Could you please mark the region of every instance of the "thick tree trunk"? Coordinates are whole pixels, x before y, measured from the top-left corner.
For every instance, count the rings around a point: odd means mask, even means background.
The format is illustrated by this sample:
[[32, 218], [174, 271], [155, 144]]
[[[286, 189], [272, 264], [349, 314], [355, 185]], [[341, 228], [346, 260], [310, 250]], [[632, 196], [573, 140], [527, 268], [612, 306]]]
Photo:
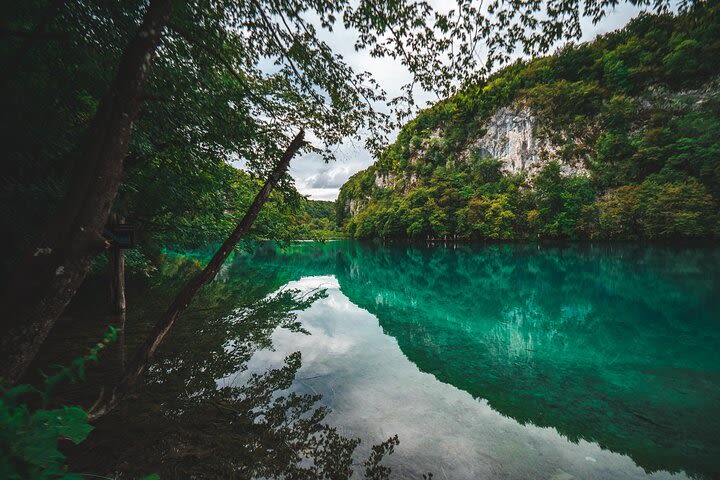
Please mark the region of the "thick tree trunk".
[[304, 144], [304, 132], [302, 129], [292, 141], [282, 156], [269, 177], [239, 224], [218, 250], [203, 271], [187, 283], [183, 289], [178, 293], [173, 302], [165, 313], [155, 325], [149, 336], [129, 363], [120, 382], [108, 400], [100, 404], [90, 412], [90, 418], [95, 419], [101, 417], [113, 409], [127, 394], [148, 364], [179, 316], [189, 305], [202, 286], [213, 280], [239, 240], [248, 232], [273, 189], [288, 170], [290, 161], [295, 154]]
[[28, 253], [19, 263], [0, 299], [0, 320], [2, 324], [0, 346], [0, 376], [4, 377], [3, 384], [14, 384], [21, 377], [55, 322], [82, 282], [93, 259], [102, 251], [104, 244], [101, 234], [116, 194], [123, 170], [123, 160], [127, 154], [133, 123], [138, 115], [151, 62], [170, 14], [172, 0], [151, 0], [140, 28], [123, 53], [116, 76], [108, 92], [101, 102], [91, 124], [82, 149], [83, 155], [75, 166], [67, 194], [46, 228]]

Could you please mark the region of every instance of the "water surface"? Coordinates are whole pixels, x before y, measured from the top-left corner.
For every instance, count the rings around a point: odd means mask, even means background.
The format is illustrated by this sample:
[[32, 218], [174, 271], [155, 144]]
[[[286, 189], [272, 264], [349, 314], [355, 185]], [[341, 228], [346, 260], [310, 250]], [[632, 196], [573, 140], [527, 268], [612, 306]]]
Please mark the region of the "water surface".
[[[555, 246], [378, 246], [349, 242], [299, 243], [283, 249], [269, 243], [233, 258], [178, 323], [134, 399], [101, 424], [73, 459], [87, 471], [160, 472], [163, 477], [314, 478], [297, 474], [293, 451], [310, 452], [315, 446], [307, 441], [319, 427], [317, 422], [285, 423], [286, 415], [310, 415], [312, 401], [330, 409], [322, 420], [344, 437], [362, 439], [353, 459], [356, 464], [369, 454], [369, 447], [397, 434], [401, 442], [384, 462], [393, 468], [392, 478], [419, 478], [427, 471], [442, 479], [521, 479], [720, 478], [720, 265], [720, 249], [713, 247], [674, 247], [627, 245]], [[208, 256], [201, 251], [190, 255], [169, 255], [160, 273], [153, 280], [129, 281], [126, 350], [131, 353], [187, 276], [197, 271]], [[44, 354], [48, 358], [72, 354], [63, 348], [89, 333], [76, 316], [102, 325], [82, 298], [74, 304], [58, 333], [68, 337]], [[338, 439], [334, 449], [350, 445]]]
[[251, 261], [274, 263], [295, 273], [291, 288], [327, 287], [329, 294], [298, 317], [311, 336], [279, 330], [273, 336], [274, 351], [257, 352], [250, 364], [261, 370], [294, 349], [304, 353], [296, 389], [320, 393], [348, 434], [376, 439], [395, 431], [402, 442], [392, 463], [414, 474], [437, 466], [451, 478], [564, 478], [641, 478], [647, 472], [684, 472], [712, 477], [720, 475], [720, 315], [720, 253], [717, 249], [634, 246], [504, 246], [428, 248], [401, 246], [379, 247], [340, 242], [323, 246], [304, 244], [283, 252], [257, 251]]

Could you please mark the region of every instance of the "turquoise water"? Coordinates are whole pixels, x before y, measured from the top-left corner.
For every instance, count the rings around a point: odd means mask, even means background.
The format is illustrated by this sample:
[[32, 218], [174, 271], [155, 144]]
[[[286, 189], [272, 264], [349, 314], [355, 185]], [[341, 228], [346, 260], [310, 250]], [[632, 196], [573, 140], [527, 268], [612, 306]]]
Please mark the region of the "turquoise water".
[[[232, 258], [177, 323], [134, 396], [98, 424], [87, 442], [68, 452], [75, 471], [133, 478], [156, 472], [163, 478], [316, 478], [312, 470], [298, 470], [319, 461], [332, 470], [339, 463], [360, 471], [372, 447], [397, 434], [400, 443], [382, 463], [392, 468], [391, 478], [419, 478], [431, 471], [434, 479], [613, 479], [720, 478], [720, 247], [623, 245], [559, 246], [381, 246], [340, 241], [323, 244], [304, 242], [282, 249], [268, 243]], [[187, 278], [201, 269], [210, 251], [168, 256], [154, 278], [128, 278], [128, 313], [118, 351], [104, 353], [92, 379], [72, 386], [61, 401], [89, 405], [98, 397], [98, 384], [111, 388], [124, 360], [139, 345]], [[104, 318], [106, 277], [92, 277], [54, 331], [37, 366], [70, 362], [101, 336], [111, 318]], [[347, 438], [362, 439], [355, 453], [331, 458], [316, 448], [318, 431], [330, 435], [329, 451], [350, 448]], [[329, 410], [312, 414], [317, 404]]]
[[242, 382], [250, 372], [266, 370], [292, 351], [301, 351], [303, 363], [293, 388], [301, 393], [318, 393], [333, 411], [331, 420], [344, 434], [374, 441], [398, 432], [401, 444], [389, 461], [400, 476], [432, 471], [439, 478], [614, 478], [668, 477], [671, 472], [715, 479], [720, 472], [720, 249], [707, 247], [593, 246], [539, 247], [535, 245], [467, 247], [368, 246], [349, 242], [332, 242], [326, 245], [303, 243], [282, 251], [267, 247], [235, 260], [250, 267], [282, 270], [290, 281], [282, 288], [327, 289], [328, 295], [297, 315], [307, 334], [278, 329], [272, 334], [273, 347], [254, 353], [246, 370], [219, 382]]

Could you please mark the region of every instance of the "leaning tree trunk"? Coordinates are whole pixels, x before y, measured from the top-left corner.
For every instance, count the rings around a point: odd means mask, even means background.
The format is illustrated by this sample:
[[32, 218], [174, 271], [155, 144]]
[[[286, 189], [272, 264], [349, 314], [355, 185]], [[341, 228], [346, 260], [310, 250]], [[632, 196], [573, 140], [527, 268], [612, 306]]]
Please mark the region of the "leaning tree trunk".
[[15, 384], [25, 371], [52, 327], [82, 282], [92, 261], [102, 250], [105, 243], [101, 235], [122, 177], [124, 159], [127, 154], [133, 123], [138, 116], [151, 62], [170, 14], [172, 0], [151, 0], [139, 29], [123, 53], [117, 73], [109, 90], [102, 100], [92, 121], [81, 149], [83, 153], [74, 169], [68, 192], [44, 231], [32, 245], [31, 250], [20, 261], [0, 299], [0, 320], [2, 324], [0, 347], [0, 373], [5, 384]]
[[179, 316], [188, 306], [201, 287], [214, 279], [220, 268], [228, 257], [237, 243], [249, 230], [259, 214], [262, 207], [279, 180], [284, 176], [288, 169], [290, 161], [295, 154], [304, 144], [304, 131], [300, 130], [283, 154], [262, 188], [256, 196], [248, 211], [234, 230], [214, 255], [202, 272], [188, 282], [185, 286], [177, 295], [168, 309], [155, 325], [152, 331], [126, 368], [122, 378], [110, 397], [103, 403], [99, 403], [90, 413], [90, 419], [96, 419], [108, 413], [126, 396], [146, 367]]

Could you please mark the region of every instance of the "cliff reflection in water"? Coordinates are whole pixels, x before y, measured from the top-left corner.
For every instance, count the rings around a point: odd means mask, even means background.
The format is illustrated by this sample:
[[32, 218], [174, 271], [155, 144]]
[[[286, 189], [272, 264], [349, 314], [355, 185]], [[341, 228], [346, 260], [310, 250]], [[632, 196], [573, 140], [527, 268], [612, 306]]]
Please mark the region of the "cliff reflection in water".
[[626, 454], [646, 470], [682, 471], [714, 477], [720, 475], [720, 442], [716, 434], [720, 424], [720, 249], [703, 247], [621, 246], [583, 246], [539, 247], [535, 245], [432, 248], [405, 246], [382, 247], [340, 242], [323, 246], [301, 245], [284, 252], [255, 252], [253, 263], [276, 263], [296, 278], [324, 273], [336, 276], [341, 292], [354, 304], [376, 316], [384, 332], [396, 339], [401, 350], [420, 370], [488, 402], [493, 409], [520, 422], [552, 427], [572, 441], [588, 440], [615, 452]]

